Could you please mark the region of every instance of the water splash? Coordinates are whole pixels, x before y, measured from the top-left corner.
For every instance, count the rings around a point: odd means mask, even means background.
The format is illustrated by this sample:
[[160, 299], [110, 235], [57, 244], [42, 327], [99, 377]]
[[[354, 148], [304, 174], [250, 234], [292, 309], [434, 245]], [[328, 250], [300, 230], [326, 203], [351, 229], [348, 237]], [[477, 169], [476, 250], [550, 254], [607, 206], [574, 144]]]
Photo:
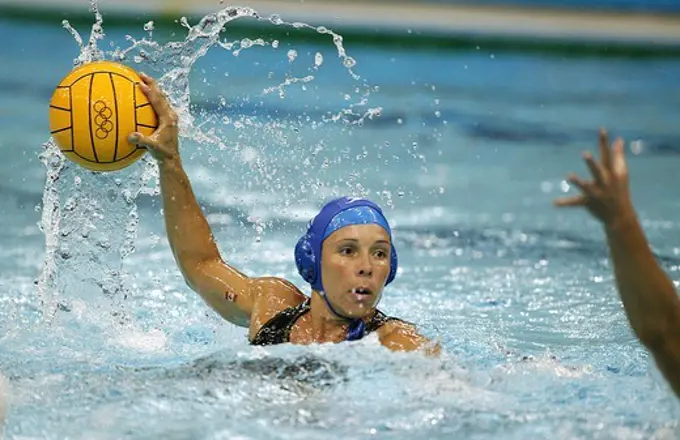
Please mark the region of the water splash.
[[[299, 131], [317, 129], [325, 124], [340, 122], [349, 127], [362, 124], [365, 119], [379, 115], [380, 109], [360, 110], [367, 105], [371, 89], [354, 70], [356, 62], [344, 49], [342, 36], [324, 27], [315, 27], [301, 22], [287, 23], [278, 16], [262, 17], [254, 9], [246, 7], [229, 7], [205, 16], [192, 26], [185, 16], [178, 21], [187, 31], [184, 41], [172, 41], [162, 44], [152, 38], [156, 25], [148, 21], [143, 28], [147, 35], [140, 39], [127, 35], [128, 47], [104, 51], [99, 47], [105, 38], [103, 17], [95, 0], [90, 0], [94, 21], [87, 41], [65, 20], [62, 25], [73, 37], [80, 50], [73, 66], [106, 59], [137, 65], [137, 69], [154, 75], [180, 117], [180, 135], [185, 143], [195, 143], [198, 155], [207, 150], [209, 164], [216, 163], [215, 153], [222, 151], [241, 154], [242, 163], [270, 193], [281, 192], [281, 156], [290, 156], [292, 144], [304, 144]], [[135, 294], [124, 270], [124, 261], [134, 253], [139, 219], [137, 201], [140, 195], [158, 196], [158, 169], [149, 156], [127, 169], [114, 173], [92, 173], [64, 159], [53, 141], [45, 143], [41, 159], [48, 173], [44, 190], [41, 228], [46, 238], [46, 256], [37, 286], [43, 307], [43, 315], [51, 320], [61, 311], [71, 311], [75, 300], [117, 313], [125, 324], [129, 320], [123, 310], [126, 297]], [[192, 112], [190, 77], [197, 62], [213, 48], [229, 51], [234, 56], [257, 47], [280, 48], [279, 40], [239, 38], [231, 42], [220, 36], [230, 23], [239, 19], [254, 19], [297, 29], [312, 29], [331, 38], [342, 66], [356, 85], [352, 88], [359, 98], [340, 109], [313, 118], [307, 115], [295, 122], [246, 116], [235, 120], [209, 113]], [[300, 179], [290, 179], [289, 193], [302, 192], [302, 199], [310, 196], [310, 189], [327, 189], [328, 185], [303, 168], [327, 166], [329, 159], [317, 155], [321, 147], [311, 155], [299, 148], [293, 156], [303, 167], [299, 177], [310, 180], [309, 185], [299, 185]], [[289, 75], [280, 83], [261, 90], [260, 99], [276, 92], [282, 99], [291, 87], [299, 86], [303, 92], [313, 82], [324, 64], [323, 54], [316, 52], [309, 74], [302, 76]], [[266, 159], [251, 148], [249, 138], [242, 134], [228, 146], [224, 135], [213, 125], [218, 119], [220, 126], [230, 125], [232, 130], [254, 129], [251, 141], [266, 133], [280, 151]], [[338, 183], [349, 186], [351, 195], [367, 195], [367, 191], [353, 175]], [[258, 219], [254, 230], [258, 240], [265, 228], [272, 225]], [[336, 193], [349, 191], [336, 185]], [[291, 172], [298, 173], [301, 167], [297, 164]], [[252, 97], [244, 97], [243, 102], [250, 102]], [[190, 160], [197, 158], [195, 153], [188, 156]], [[296, 55], [289, 62], [299, 62]]]
[[44, 151], [39, 158], [45, 166], [47, 171], [46, 183], [43, 195], [40, 228], [46, 239], [46, 253], [42, 271], [39, 278], [37, 287], [43, 310], [48, 316], [52, 316], [56, 310], [56, 302], [58, 294], [57, 283], [57, 266], [56, 253], [59, 242], [58, 234], [60, 229], [61, 211], [57, 182], [64, 165], [65, 157], [58, 152], [58, 147], [50, 141], [43, 145]]
[[67, 20], [62, 21], [62, 25], [74, 38], [80, 49], [79, 55], [74, 61], [74, 67], [76, 67], [94, 61], [102, 60], [105, 58], [104, 54], [98, 47], [98, 42], [105, 37], [103, 26], [103, 17], [99, 10], [97, 0], [90, 0], [90, 8], [94, 16], [95, 20], [92, 26], [89, 39], [87, 45], [84, 45], [84, 41], [76, 29], [70, 26]]
[[[371, 92], [370, 86], [353, 70], [356, 65], [355, 59], [349, 55], [344, 47], [342, 36], [323, 26], [316, 27], [305, 23], [284, 21], [277, 15], [263, 17], [254, 9], [247, 7], [229, 7], [214, 13], [206, 15], [193, 27], [185, 16], [180, 19], [180, 24], [188, 30], [186, 38], [183, 42], [174, 41], [162, 45], [150, 38], [144, 38], [137, 40], [131, 36], [126, 37], [133, 44], [125, 49], [117, 49], [111, 53], [111, 58], [121, 62], [131, 59], [136, 63], [162, 66], [163, 75], [159, 82], [165, 90], [174, 91], [170, 97], [173, 104], [179, 111], [187, 109], [189, 102], [189, 76], [194, 65], [214, 46], [230, 51], [237, 56], [244, 50], [254, 47], [270, 46], [276, 49], [280, 44], [278, 40], [267, 42], [262, 39], [253, 40], [246, 38], [231, 42], [220, 39], [221, 34], [231, 22], [240, 19], [252, 19], [269, 22], [277, 26], [287, 26], [301, 30], [306, 29], [330, 36], [337, 52], [338, 57], [352, 79], [360, 83], [354, 90], [359, 96], [357, 101], [323, 119], [327, 122], [336, 122], [340, 121], [350, 124], [361, 124], [367, 118], [372, 118], [380, 113], [380, 109], [372, 108], [356, 111], [366, 106]], [[309, 83], [315, 79], [315, 75], [307, 75], [303, 77], [289, 77], [279, 84], [262, 90], [263, 96], [277, 90], [282, 96], [289, 86], [300, 83]], [[318, 70], [323, 63], [323, 55], [317, 52], [312, 70]], [[287, 55], [292, 64], [298, 57], [298, 53], [292, 49]], [[190, 114], [182, 114], [183, 121], [190, 122]], [[185, 128], [192, 126], [188, 123]]]

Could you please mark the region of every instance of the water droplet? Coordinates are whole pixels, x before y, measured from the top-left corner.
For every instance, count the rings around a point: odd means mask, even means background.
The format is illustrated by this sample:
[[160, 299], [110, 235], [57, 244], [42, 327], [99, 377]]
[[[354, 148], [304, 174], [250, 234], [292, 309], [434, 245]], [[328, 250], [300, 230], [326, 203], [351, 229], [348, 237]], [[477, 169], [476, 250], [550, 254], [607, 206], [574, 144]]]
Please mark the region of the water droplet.
[[68, 212], [70, 212], [74, 211], [77, 206], [77, 202], [76, 199], [72, 198], [68, 198], [64, 205], [64, 210]]
[[637, 155], [642, 154], [645, 149], [645, 145], [643, 141], [641, 140], [635, 140], [630, 143], [630, 149], [632, 154]]
[[121, 194], [128, 205], [130, 205], [134, 204], [134, 198], [131, 191], [127, 189], [121, 192]]
[[113, 203], [118, 197], [118, 193], [113, 189], [109, 189], [107, 192], [107, 199], [111, 202]]
[[296, 59], [298, 54], [297, 51], [290, 49], [287, 54], [290, 63], [291, 62], [292, 62]]
[[62, 159], [60, 156], [54, 155], [49, 158], [49, 163], [50, 167], [54, 168], [58, 168], [60, 167], [62, 163]]

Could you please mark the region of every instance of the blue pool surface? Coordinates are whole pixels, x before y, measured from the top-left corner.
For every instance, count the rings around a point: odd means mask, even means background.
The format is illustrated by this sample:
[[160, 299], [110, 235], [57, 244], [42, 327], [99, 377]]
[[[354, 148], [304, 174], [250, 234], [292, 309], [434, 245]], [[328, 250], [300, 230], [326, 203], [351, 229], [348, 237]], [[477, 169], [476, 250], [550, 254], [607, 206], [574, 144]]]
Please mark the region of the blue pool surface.
[[[614, 286], [601, 226], [580, 210], [558, 211], [550, 203], [567, 189], [562, 179], [569, 171], [585, 172], [579, 153], [595, 147], [597, 128], [603, 126], [626, 138], [634, 199], [652, 247], [675, 281], [680, 263], [680, 202], [679, 59], [584, 58], [479, 49], [447, 52], [364, 46], [344, 47], [357, 64], [350, 75], [330, 37], [325, 45], [263, 40], [262, 45], [222, 40], [198, 57], [206, 38], [186, 43], [187, 29], [177, 24], [153, 32], [180, 43], [174, 51], [140, 46], [127, 53], [123, 62], [160, 77], [184, 118], [182, 152], [186, 168], [226, 259], [247, 274], [284, 276], [307, 291], [294, 266], [292, 249], [307, 221], [325, 199], [340, 194], [367, 195], [383, 205], [394, 227], [401, 272], [385, 293], [380, 309], [418, 324], [423, 334], [439, 340], [447, 353], [439, 359], [387, 352], [371, 339], [352, 344], [262, 348], [249, 347], [243, 330], [220, 320], [182, 280], [165, 239], [155, 168], [148, 158], [118, 173], [94, 174], [66, 162], [53, 152], [40, 157], [49, 138], [47, 106], [53, 89], [80, 54], [73, 38], [59, 23], [0, 22], [0, 127], [0, 367], [10, 386], [11, 404], [5, 429], [6, 439], [204, 439], [420, 438], [441, 439], [677, 439], [679, 407], [646, 352], [632, 335]], [[109, 59], [145, 36], [142, 23], [108, 29], [104, 20], [104, 38], [96, 43]]]

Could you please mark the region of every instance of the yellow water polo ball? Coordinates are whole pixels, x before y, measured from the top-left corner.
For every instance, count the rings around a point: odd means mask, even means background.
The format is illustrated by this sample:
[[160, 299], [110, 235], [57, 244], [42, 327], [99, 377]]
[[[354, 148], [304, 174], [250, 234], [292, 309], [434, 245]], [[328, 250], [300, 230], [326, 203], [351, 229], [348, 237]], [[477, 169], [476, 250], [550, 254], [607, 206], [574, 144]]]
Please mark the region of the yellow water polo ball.
[[57, 86], [50, 103], [50, 129], [53, 140], [67, 158], [85, 168], [94, 171], [117, 171], [129, 166], [142, 157], [146, 149], [128, 142], [128, 136], [135, 131], [150, 136], [158, 127], [158, 118], [152, 106], [140, 88], [141, 78], [134, 70], [121, 64], [107, 61], [97, 61], [80, 66], [69, 73]]

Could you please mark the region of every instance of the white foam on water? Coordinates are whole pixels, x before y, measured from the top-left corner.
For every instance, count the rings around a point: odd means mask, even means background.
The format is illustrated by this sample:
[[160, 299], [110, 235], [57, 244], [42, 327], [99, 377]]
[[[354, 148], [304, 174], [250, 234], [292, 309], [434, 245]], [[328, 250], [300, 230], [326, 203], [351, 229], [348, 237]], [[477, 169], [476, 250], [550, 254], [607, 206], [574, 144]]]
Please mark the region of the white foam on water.
[[167, 335], [161, 329], [152, 329], [147, 331], [137, 330], [131, 330], [122, 332], [109, 340], [110, 343], [121, 347], [140, 352], [144, 352], [149, 353], [163, 351], [168, 341]]
[[4, 423], [6, 415], [8, 394], [7, 387], [5, 380], [0, 372], [0, 437], [1, 439], [4, 427]]

